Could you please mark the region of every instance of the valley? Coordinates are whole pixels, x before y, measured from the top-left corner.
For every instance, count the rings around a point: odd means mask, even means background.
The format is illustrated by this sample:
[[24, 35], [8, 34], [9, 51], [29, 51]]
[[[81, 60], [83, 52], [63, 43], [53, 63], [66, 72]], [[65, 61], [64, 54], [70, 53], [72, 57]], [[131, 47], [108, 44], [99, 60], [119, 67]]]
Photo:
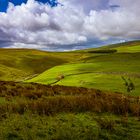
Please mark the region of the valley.
[[140, 73], [140, 41], [135, 41], [118, 44], [89, 49], [66, 52], [49, 52], [31, 49], [0, 49], [0, 140], [67, 140], [105, 140], [103, 139], [112, 140], [127, 140], [131, 139], [138, 140], [140, 139]]

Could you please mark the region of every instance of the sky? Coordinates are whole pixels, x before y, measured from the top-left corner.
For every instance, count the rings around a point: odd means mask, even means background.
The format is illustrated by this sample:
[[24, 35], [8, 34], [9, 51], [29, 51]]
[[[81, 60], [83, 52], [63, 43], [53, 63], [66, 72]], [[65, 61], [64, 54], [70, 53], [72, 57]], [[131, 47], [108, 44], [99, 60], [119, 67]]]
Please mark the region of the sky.
[[140, 0], [56, 0], [0, 0], [0, 47], [19, 48], [32, 48], [50, 50], [63, 51], [81, 49], [92, 47], [97, 47], [102, 45], [140, 39], [140, 10], [139, 6], [140, 4]]

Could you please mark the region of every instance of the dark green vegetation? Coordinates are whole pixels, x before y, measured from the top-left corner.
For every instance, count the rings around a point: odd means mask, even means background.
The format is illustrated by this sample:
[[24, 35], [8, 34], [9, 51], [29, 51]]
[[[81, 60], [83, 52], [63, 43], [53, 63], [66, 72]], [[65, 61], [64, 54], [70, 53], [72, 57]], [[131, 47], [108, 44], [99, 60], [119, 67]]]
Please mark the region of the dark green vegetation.
[[140, 140], [140, 60], [140, 41], [132, 41], [134, 42], [123, 43], [115, 45], [106, 46], [96, 49], [90, 49], [68, 52], [49, 52], [27, 49], [0, 49], [0, 128], [0, 140], [131, 140]]
[[140, 139], [140, 97], [125, 96], [120, 93], [112, 93], [104, 92], [99, 90], [91, 89], [70, 87], [58, 86], [48, 86], [36, 84], [27, 84], [11, 82], [4, 82], [0, 82], [1, 87], [0, 102], [1, 100], [0, 109], [0, 139], [5, 140], [12, 140], [10, 139], [19, 140], [30, 140], [28, 139], [34, 140], [38, 139], [51, 140], [93, 140], [108, 139], [112, 140], [121, 139], [127, 140], [131, 139], [138, 140]]
[[55, 116], [45, 116], [31, 115], [27, 113], [27, 114], [22, 115], [14, 114], [16, 115], [11, 115], [6, 119], [3, 120], [0, 124], [0, 138], [3, 140], [131, 140], [129, 139], [135, 140], [139, 140], [140, 138], [140, 121], [135, 117], [125, 117], [121, 116], [121, 117], [113, 115], [108, 114], [82, 113], [72, 114], [74, 113], [67, 113], [59, 114]]

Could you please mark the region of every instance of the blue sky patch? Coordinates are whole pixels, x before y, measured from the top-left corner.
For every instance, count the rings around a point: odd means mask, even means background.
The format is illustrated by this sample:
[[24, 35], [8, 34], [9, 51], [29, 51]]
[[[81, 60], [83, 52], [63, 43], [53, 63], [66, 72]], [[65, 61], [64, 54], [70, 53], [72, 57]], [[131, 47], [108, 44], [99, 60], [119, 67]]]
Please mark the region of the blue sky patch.
[[[0, 0], [0, 12], [6, 12], [8, 6], [8, 2], [10, 2], [14, 4], [15, 5], [21, 5], [23, 3], [27, 3], [27, 0]], [[57, 1], [55, 0], [36, 0], [36, 1], [44, 3], [47, 3], [52, 6], [52, 7], [57, 5]]]

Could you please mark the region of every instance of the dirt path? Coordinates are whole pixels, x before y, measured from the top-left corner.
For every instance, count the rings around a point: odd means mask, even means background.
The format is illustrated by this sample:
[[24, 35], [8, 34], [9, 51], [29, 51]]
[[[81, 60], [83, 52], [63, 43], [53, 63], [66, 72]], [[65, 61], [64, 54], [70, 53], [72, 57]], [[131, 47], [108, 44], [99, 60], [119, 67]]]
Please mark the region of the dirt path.
[[65, 75], [65, 77], [70, 76], [78, 75], [85, 74], [99, 74], [110, 75], [114, 75], [127, 76], [138, 78], [140, 78], [140, 73], [135, 73], [121, 72], [83, 72], [74, 74]]
[[111, 75], [116, 75], [125, 76], [137, 78], [140, 78], [140, 73], [134, 73], [120, 72], [80, 72], [82, 73], [78, 73], [65, 75], [63, 79], [56, 80], [55, 82], [49, 84], [49, 85], [53, 85], [63, 80], [65, 77], [78, 75], [85, 74], [98, 74]]

